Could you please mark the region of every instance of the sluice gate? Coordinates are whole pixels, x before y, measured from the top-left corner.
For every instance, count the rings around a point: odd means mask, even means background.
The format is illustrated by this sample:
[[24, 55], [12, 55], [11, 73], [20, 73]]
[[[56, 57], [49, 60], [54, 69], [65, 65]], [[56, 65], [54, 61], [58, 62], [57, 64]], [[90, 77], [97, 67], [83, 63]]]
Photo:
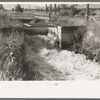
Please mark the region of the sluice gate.
[[[59, 46], [59, 48], [63, 49], [67, 49], [68, 48], [72, 45], [73, 45], [73, 40], [74, 42], [73, 38], [73, 34], [77, 33], [81, 33], [82, 36], [85, 32], [86, 32], [87, 28], [86, 26], [59, 26], [55, 25], [43, 24], [45, 23], [41, 24], [40, 23], [38, 24], [24, 24], [23, 27], [16, 27], [15, 29], [19, 31], [23, 31], [26, 33], [24, 34], [33, 35], [47, 35], [49, 34], [54, 36], [55, 38], [56, 36], [56, 40]], [[0, 29], [4, 31], [7, 29], [5, 28]], [[8, 29], [10, 29], [9, 27]]]

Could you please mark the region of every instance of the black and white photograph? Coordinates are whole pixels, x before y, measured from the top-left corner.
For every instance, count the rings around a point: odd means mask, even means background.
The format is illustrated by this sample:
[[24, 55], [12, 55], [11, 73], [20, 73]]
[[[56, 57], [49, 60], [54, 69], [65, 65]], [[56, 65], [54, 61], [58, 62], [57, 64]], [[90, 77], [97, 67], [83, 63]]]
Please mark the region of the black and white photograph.
[[82, 3], [45, 3], [47, 2], [41, 3], [35, 3], [31, 2], [27, 4], [21, 3], [15, 3], [11, 4], [3, 3], [0, 4], [0, 81], [75, 81], [79, 80], [84, 81], [91, 81], [100, 80], [100, 4]]

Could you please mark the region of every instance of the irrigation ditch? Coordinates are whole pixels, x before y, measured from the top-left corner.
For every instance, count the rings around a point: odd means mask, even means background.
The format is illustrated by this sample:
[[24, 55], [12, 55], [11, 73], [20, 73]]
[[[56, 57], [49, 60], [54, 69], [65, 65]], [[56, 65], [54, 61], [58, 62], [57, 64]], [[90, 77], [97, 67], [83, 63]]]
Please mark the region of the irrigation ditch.
[[[0, 80], [6, 81], [9, 80], [17, 80], [21, 81], [28, 80], [56, 80], [75, 80], [79, 79], [80, 80], [84, 79], [91, 80], [99, 79], [100, 75], [99, 70], [100, 70], [98, 60], [99, 62], [99, 56], [97, 52], [95, 56], [95, 53], [97, 49], [99, 53], [99, 46], [98, 48], [93, 51], [89, 52], [92, 49], [89, 45], [89, 39], [91, 39], [91, 37], [89, 38], [91, 31], [87, 32], [87, 27], [85, 26], [60, 26], [50, 25], [36, 24], [27, 26], [19, 27], [4, 27], [0, 29], [0, 67]], [[88, 45], [89, 48], [84, 48]], [[96, 58], [95, 62], [94, 63], [94, 58]], [[96, 37], [94, 37], [92, 41], [93, 41]], [[90, 70], [92, 70], [93, 68], [94, 72]], [[93, 36], [93, 31], [92, 34]]]

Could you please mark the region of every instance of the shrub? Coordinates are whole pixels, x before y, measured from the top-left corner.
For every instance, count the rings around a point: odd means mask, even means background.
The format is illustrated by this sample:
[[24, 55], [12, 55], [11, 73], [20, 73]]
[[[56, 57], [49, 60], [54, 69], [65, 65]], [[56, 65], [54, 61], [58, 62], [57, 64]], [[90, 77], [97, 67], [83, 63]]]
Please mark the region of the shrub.
[[0, 14], [0, 28], [5, 27], [12, 26], [10, 27], [22, 26], [22, 23], [18, 20], [11, 20], [10, 16], [7, 14], [3, 12], [1, 13]]
[[84, 37], [84, 33], [87, 31], [87, 27], [83, 26], [79, 27], [76, 31], [74, 31], [72, 38], [73, 36], [72, 42], [73, 40], [73, 45], [68, 48], [68, 50], [73, 51], [76, 53], [81, 53], [82, 51], [81, 52], [82, 42]]
[[61, 7], [61, 10], [60, 11], [62, 16], [74, 16], [80, 12], [81, 11], [74, 6], [76, 5], [71, 5], [69, 8], [67, 5], [63, 4]]
[[90, 54], [91, 56], [92, 61], [94, 59], [99, 62], [100, 60], [100, 33], [99, 35], [100, 31], [100, 28], [99, 30], [100, 25], [99, 25], [96, 23], [92, 23], [92, 24], [88, 26], [88, 31], [89, 32], [85, 33], [84, 38], [82, 44], [82, 51], [86, 53], [87, 57], [90, 58]]
[[24, 9], [20, 7], [22, 6], [19, 4], [17, 4], [15, 8], [15, 11], [18, 12], [23, 12]]
[[8, 15], [4, 13], [0, 13], [0, 27], [4, 27], [9, 25], [10, 23], [10, 19]]
[[73, 51], [77, 53], [81, 53], [86, 55], [87, 59], [90, 59], [95, 61], [100, 62], [100, 33], [99, 35], [100, 31], [99, 29], [100, 25], [98, 25], [97, 23], [94, 23], [90, 24], [87, 28], [87, 30], [82, 29], [84, 30], [79, 29], [78, 31], [73, 34], [73, 41], [74, 39], [73, 44], [68, 50], [69, 50]]
[[0, 30], [0, 73], [1, 77], [0, 75], [0, 80], [23, 80], [25, 76], [23, 69], [24, 57], [24, 47], [23, 49], [24, 43], [24, 33], [22, 32], [17, 31], [15, 28], [4, 28]]

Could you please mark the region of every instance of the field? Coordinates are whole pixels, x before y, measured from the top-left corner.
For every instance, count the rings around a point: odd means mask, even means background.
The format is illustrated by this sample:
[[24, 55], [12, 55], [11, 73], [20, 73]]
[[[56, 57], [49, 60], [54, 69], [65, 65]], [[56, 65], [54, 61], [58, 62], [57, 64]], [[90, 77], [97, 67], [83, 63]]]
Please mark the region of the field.
[[[86, 20], [86, 18], [76, 18], [78, 17], [71, 18], [64, 16], [59, 16], [55, 21], [55, 15], [50, 22], [47, 15], [34, 12], [30, 15], [27, 13], [20, 13], [10, 12], [10, 11], [5, 13], [1, 13], [0, 18], [0, 67], [0, 79], [1, 81], [14, 80], [22, 81], [23, 80], [36, 80], [34, 81], [41, 80], [52, 80], [50, 81], [59, 80], [99, 80], [100, 78], [100, 53], [99, 55], [100, 49], [100, 40], [99, 42], [100, 37], [99, 32], [100, 34], [99, 24], [94, 22], [89, 25], [88, 25], [86, 34], [84, 32], [84, 36], [81, 42], [75, 43], [72, 47], [73, 49], [62, 50], [58, 48], [56, 41], [56, 37], [52, 35], [48, 34], [49, 35], [36, 35], [30, 36], [25, 34], [25, 32], [17, 30], [16, 27], [21, 27], [24, 23], [18, 20], [22, 18], [27, 19], [31, 19], [33, 20], [29, 23], [36, 23], [34, 24], [41, 23], [46, 23], [59, 25], [64, 26], [82, 26], [87, 25]], [[36, 19], [38, 15], [38, 19], [40, 18], [39, 22], [34, 22], [34, 16]], [[78, 53], [75, 52], [77, 46], [79, 46], [77, 50]], [[13, 17], [13, 20], [9, 19]]]

